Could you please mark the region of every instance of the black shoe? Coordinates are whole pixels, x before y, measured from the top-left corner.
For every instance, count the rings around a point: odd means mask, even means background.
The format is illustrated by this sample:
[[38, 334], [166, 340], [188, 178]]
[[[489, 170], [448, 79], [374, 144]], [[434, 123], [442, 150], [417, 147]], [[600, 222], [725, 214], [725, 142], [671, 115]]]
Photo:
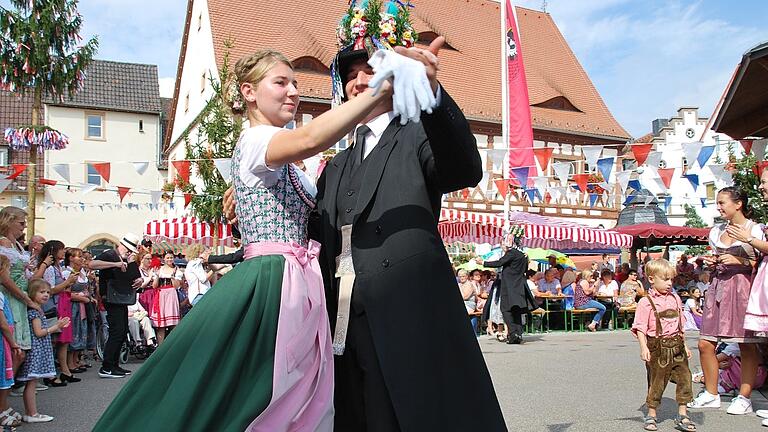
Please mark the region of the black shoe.
[[48, 385], [50, 387], [62, 387], [67, 386], [67, 382], [65, 380], [61, 379], [60, 378], [58, 383], [54, 380], [49, 380], [49, 382], [45, 385]]
[[522, 337], [519, 335], [510, 335], [506, 342], [508, 344], [522, 344]]
[[69, 375], [62, 373], [60, 375], [60, 379], [63, 383], [64, 382], [74, 383], [83, 381], [79, 378], [74, 377], [74, 375]]
[[131, 375], [132, 373], [132, 371], [125, 369], [122, 368], [118, 366], [113, 369], [115, 371], [117, 371], [125, 375]]
[[102, 368], [99, 369], [98, 373], [99, 377], [104, 378], [124, 378], [126, 375], [123, 373], [116, 370], [105, 370], [103, 366]]
[[86, 367], [82, 366], [79, 367], [74, 369], [71, 369], [70, 371], [71, 373], [76, 374], [82, 373], [86, 371], [87, 369]]

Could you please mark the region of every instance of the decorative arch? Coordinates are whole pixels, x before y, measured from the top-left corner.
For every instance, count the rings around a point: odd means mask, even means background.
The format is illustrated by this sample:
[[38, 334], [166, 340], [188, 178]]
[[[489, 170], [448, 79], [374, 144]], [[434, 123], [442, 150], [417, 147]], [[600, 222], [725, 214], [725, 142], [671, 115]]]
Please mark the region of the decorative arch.
[[78, 248], [88, 251], [91, 251], [95, 256], [97, 250], [99, 252], [116, 247], [120, 239], [111, 234], [103, 233], [96, 234], [89, 237], [78, 245]]
[[566, 97], [562, 96], [558, 96], [537, 104], [531, 105], [533, 106], [543, 108], [554, 109], [563, 111], [582, 112], [582, 111], [575, 107]]
[[299, 71], [315, 73], [326, 75], [330, 73], [330, 69], [318, 59], [314, 57], [308, 56], [304, 56], [296, 59], [291, 62], [295, 70]]

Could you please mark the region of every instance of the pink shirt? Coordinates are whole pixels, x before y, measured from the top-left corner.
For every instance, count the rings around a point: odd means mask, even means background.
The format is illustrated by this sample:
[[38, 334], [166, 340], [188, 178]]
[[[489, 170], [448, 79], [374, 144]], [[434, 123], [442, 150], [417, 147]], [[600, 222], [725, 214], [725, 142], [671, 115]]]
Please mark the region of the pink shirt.
[[[660, 294], [654, 289], [649, 289], [649, 295], [653, 301], [657, 311], [661, 312], [668, 309], [677, 309], [680, 318], [660, 318], [662, 326], [662, 337], [670, 337], [679, 334], [683, 334], [682, 329], [685, 325], [685, 318], [682, 313], [682, 303], [679, 297], [675, 293], [671, 291], [665, 294]], [[649, 337], [657, 337], [656, 320], [655, 315], [648, 298], [644, 296], [638, 303], [632, 328], [632, 332], [636, 335], [638, 331]]]

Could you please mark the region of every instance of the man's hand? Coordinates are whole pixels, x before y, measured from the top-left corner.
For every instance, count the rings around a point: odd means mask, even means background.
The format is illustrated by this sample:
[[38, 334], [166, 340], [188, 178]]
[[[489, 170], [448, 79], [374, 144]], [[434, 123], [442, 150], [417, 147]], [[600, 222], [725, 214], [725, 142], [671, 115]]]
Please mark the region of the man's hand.
[[641, 351], [640, 356], [642, 361], [643, 360], [645, 362], [649, 362], [651, 359], [651, 355], [649, 349], [646, 347], [641, 347]]
[[235, 211], [234, 186], [230, 186], [225, 192], [223, 198], [223, 209], [224, 215], [227, 220], [230, 224], [237, 224], [237, 217]]
[[439, 70], [439, 61], [438, 54], [445, 42], [444, 36], [440, 36], [435, 38], [427, 49], [424, 49], [416, 47], [407, 48], [400, 46], [394, 48], [397, 53], [411, 58], [421, 62], [425, 65], [427, 74], [433, 93], [437, 92], [438, 85], [437, 74]]
[[137, 289], [142, 286], [143, 282], [143, 278], [141, 276], [133, 281], [132, 286], [133, 289]]

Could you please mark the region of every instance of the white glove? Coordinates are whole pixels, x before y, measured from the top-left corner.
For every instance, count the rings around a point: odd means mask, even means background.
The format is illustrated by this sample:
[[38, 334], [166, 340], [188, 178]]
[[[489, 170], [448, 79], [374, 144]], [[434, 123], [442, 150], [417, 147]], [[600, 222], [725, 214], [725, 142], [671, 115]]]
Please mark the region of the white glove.
[[395, 115], [401, 115], [401, 124], [405, 124], [410, 120], [419, 123], [421, 110], [431, 113], [436, 104], [436, 100], [426, 73], [426, 68], [423, 63], [389, 50], [379, 49], [368, 61], [375, 73], [367, 85], [377, 92], [382, 82], [387, 79], [393, 78], [394, 93], [393, 98], [393, 107]]

